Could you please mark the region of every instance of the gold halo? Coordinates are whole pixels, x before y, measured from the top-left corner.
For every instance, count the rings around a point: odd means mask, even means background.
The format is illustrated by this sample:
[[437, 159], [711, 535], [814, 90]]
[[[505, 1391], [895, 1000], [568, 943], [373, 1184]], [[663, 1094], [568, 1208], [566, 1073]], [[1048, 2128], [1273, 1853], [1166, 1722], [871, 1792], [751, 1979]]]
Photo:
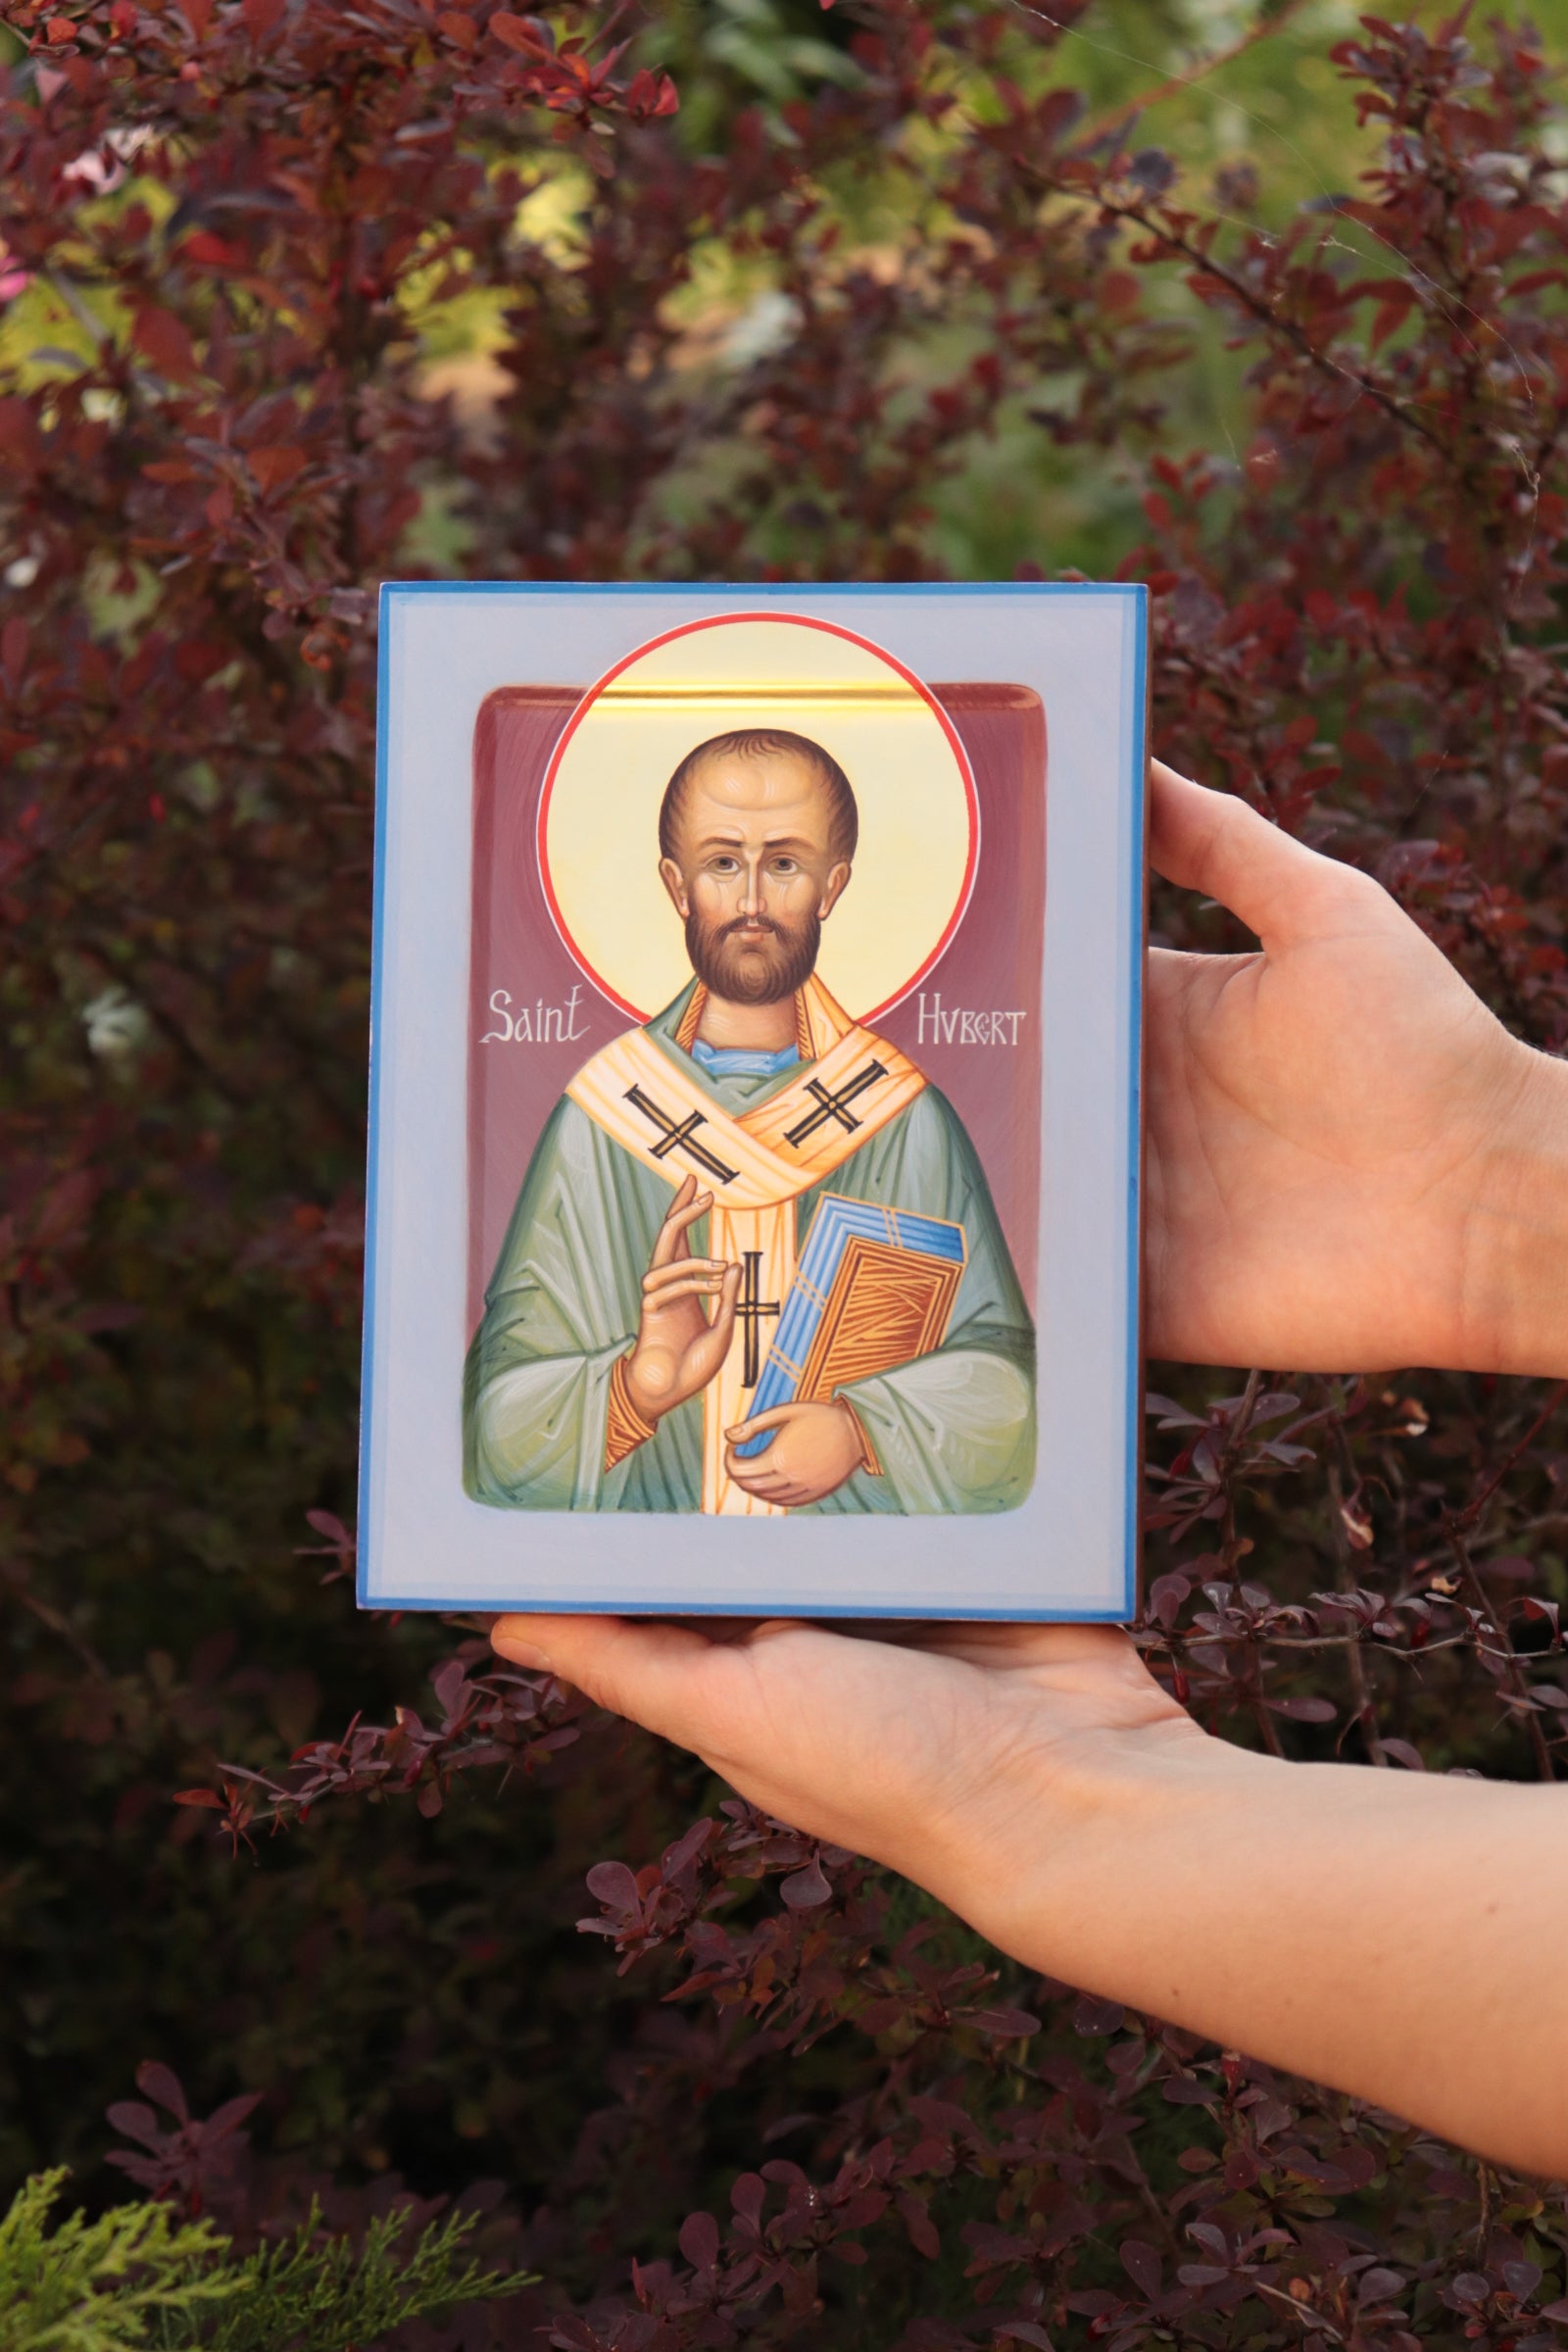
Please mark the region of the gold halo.
[[664, 1007], [691, 978], [681, 928], [658, 875], [658, 813], [668, 778], [684, 755], [707, 738], [737, 728], [783, 728], [808, 735], [839, 760], [855, 789], [861, 823], [854, 877], [823, 930], [818, 971], [826, 987], [856, 1019], [886, 1011], [923, 977], [951, 939], [968, 900], [978, 845], [977, 803], [967, 759], [948, 716], [914, 674], [870, 642], [831, 623], [787, 613], [717, 615], [660, 636], [622, 661], [585, 696], [560, 740], [541, 795], [537, 845], [545, 894], [564, 941], [590, 979], [639, 1022]]

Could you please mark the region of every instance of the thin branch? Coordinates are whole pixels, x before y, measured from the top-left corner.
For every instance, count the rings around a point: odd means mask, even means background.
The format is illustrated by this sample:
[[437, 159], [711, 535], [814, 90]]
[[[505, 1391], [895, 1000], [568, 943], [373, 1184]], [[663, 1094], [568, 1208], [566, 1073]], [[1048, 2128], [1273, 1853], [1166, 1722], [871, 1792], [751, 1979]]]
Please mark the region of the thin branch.
[[1419, 435], [1448, 466], [1459, 462], [1442, 436], [1374, 378], [1335, 359], [1319, 348], [1299, 325], [1282, 316], [1236, 275], [1170, 224], [1161, 225], [1144, 207], [1117, 201], [1105, 194], [1060, 178], [1019, 157], [1018, 167], [1039, 184], [1054, 193], [1092, 203], [1108, 218], [1137, 226], [1218, 285], [1253, 318], [1286, 341], [1318, 371], [1351, 384], [1394, 421]]
[[1553, 1417], [1568, 1394], [1568, 1378], [1554, 1383], [1541, 1411], [1523, 1436], [1492, 1476], [1463, 1508], [1452, 1516], [1452, 1524], [1468, 1536], [1488, 1503]]
[[1287, 5], [1273, 18], [1260, 18], [1227, 47], [1197, 60], [1187, 71], [1170, 75], [1150, 90], [1123, 105], [1108, 109], [1074, 135], [1074, 146], [1091, 147], [1118, 123], [1124, 129], [1154, 106], [1205, 79], [1208, 75], [1231, 63], [1256, 45], [1277, 35], [1305, 5], [1305, 0], [1287, 0]]
[[1470, 1588], [1481, 1614], [1482, 1625], [1477, 1627], [1477, 1646], [1482, 1647], [1479, 1637], [1482, 1627], [1495, 1632], [1502, 1646], [1487, 1653], [1500, 1660], [1508, 1685], [1524, 1717], [1541, 1780], [1551, 1782], [1557, 1777], [1551, 1752], [1524, 1673], [1505, 1628], [1494, 1622], [1494, 1611], [1464, 1538], [1462, 1514], [1446, 1514], [1446, 1534], [1462, 1578]]
[[[1345, 1517], [1345, 1493], [1341, 1459], [1330, 1458], [1326, 1466], [1330, 1496], [1330, 1538], [1334, 1556], [1337, 1589], [1347, 1594], [1354, 1592], [1356, 1580], [1352, 1572]], [[1348, 1666], [1358, 1721], [1373, 1766], [1388, 1769], [1389, 1761], [1382, 1746], [1362, 1644], [1357, 1641], [1348, 1649]], [[1337, 1424], [1334, 1433], [1337, 1448], [1347, 1466], [1352, 1467], [1343, 1421]]]
[[79, 1661], [103, 1687], [112, 1689], [113, 1679], [106, 1664], [77, 1633], [66, 1616], [32, 1591], [20, 1568], [7, 1565], [0, 1572], [6, 1587], [17, 1600], [71, 1648]]

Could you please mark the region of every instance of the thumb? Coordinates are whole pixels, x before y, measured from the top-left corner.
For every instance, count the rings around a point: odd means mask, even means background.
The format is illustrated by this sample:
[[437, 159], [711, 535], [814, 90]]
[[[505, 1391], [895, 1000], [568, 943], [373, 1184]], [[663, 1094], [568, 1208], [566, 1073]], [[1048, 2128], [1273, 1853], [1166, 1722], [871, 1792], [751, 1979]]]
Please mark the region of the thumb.
[[725, 1269], [712, 1322], [710, 1328], [710, 1337], [723, 1333], [726, 1347], [733, 1326], [742, 1279], [743, 1269], [739, 1264], [731, 1263]]
[[692, 1671], [716, 1645], [706, 1634], [670, 1623], [594, 1615], [527, 1615], [501, 1616], [491, 1625], [490, 1640], [496, 1654], [527, 1670], [552, 1673], [576, 1688], [597, 1704], [686, 1745], [693, 1745]]
[[1343, 925], [1347, 895], [1364, 889], [1364, 879], [1355, 870], [1314, 852], [1264, 818], [1235, 794], [1206, 790], [1156, 760], [1152, 763], [1150, 860], [1154, 870], [1170, 883], [1202, 893], [1233, 912], [1267, 946], [1283, 947], [1317, 934], [1329, 920]]
[[786, 1403], [754, 1415], [725, 1430], [724, 1437], [731, 1444], [743, 1443], [753, 1435], [782, 1427], [797, 1411], [798, 1407], [792, 1403]]

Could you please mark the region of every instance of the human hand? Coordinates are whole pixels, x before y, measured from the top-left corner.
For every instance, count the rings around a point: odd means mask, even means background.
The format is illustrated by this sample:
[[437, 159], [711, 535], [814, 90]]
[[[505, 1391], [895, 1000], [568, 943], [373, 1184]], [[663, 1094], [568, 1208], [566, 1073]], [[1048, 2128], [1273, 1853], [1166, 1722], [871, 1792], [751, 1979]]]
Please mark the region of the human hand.
[[1568, 2013], [1558, 1958], [1568, 1927], [1568, 1880], [1539, 1863], [1557, 1832], [1561, 1790], [1333, 1764], [1293, 1765], [1203, 1734], [1148, 1674], [1127, 1638], [1111, 1628], [994, 1624], [878, 1625], [875, 1641], [788, 1620], [726, 1626], [532, 1615], [499, 1619], [491, 1632], [496, 1650], [523, 1668], [551, 1670], [597, 1701], [690, 1748], [767, 1814], [900, 1870], [1030, 1968], [1360, 2097], [1504, 2163], [1559, 2177], [1568, 2166], [1568, 2130], [1560, 2086], [1568, 2060]]
[[882, 1861], [909, 1876], [1004, 1946], [1046, 1968], [1036, 1917], [1043, 1858], [1065, 1862], [1068, 1843], [1098, 1834], [1105, 1788], [1224, 1748], [1201, 1733], [1146, 1670], [1128, 1639], [1110, 1627], [879, 1623], [875, 1640], [788, 1619], [688, 1627], [645, 1620], [526, 1615], [498, 1619], [490, 1637], [500, 1654], [527, 1667], [546, 1666], [604, 1705], [695, 1751], [745, 1797], [800, 1830]]
[[[850, 1406], [841, 1399], [789, 1403], [758, 1414], [725, 1430], [727, 1475], [753, 1496], [795, 1509], [819, 1500], [845, 1483], [865, 1457], [859, 1424]], [[735, 1446], [768, 1430], [776, 1433], [762, 1454], [753, 1457], [738, 1456]]]
[[1229, 795], [1206, 791], [1154, 763], [1151, 862], [1168, 880], [1217, 899], [1260, 937], [1261, 952], [1232, 957], [1151, 952], [1148, 996], [1148, 1345], [1152, 1354], [1182, 1360], [1329, 1371], [1421, 1365], [1523, 1372], [1568, 1371], [1568, 1280], [1561, 1271], [1568, 1171], [1568, 1070], [1512, 1039], [1417, 926], [1371, 877], [1306, 849]]
[[[695, 1177], [687, 1176], [677, 1191], [654, 1245], [648, 1273], [644, 1276], [638, 1335], [626, 1362], [625, 1383], [629, 1400], [650, 1425], [702, 1390], [716, 1373], [731, 1344], [743, 1268], [719, 1259], [693, 1257], [688, 1238], [689, 1227], [711, 1207], [712, 1194], [697, 1192]], [[712, 1322], [705, 1314], [704, 1301], [716, 1300]]]

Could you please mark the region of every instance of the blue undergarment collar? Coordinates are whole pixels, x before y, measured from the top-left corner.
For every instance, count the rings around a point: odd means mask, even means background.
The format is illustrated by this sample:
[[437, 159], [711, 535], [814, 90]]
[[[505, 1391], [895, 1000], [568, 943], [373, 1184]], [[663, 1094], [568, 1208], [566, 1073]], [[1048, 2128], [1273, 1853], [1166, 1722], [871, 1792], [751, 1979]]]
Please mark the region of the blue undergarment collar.
[[795, 1066], [800, 1060], [799, 1048], [795, 1043], [772, 1053], [742, 1049], [720, 1049], [697, 1038], [690, 1048], [692, 1056], [703, 1070], [712, 1077], [770, 1077]]

